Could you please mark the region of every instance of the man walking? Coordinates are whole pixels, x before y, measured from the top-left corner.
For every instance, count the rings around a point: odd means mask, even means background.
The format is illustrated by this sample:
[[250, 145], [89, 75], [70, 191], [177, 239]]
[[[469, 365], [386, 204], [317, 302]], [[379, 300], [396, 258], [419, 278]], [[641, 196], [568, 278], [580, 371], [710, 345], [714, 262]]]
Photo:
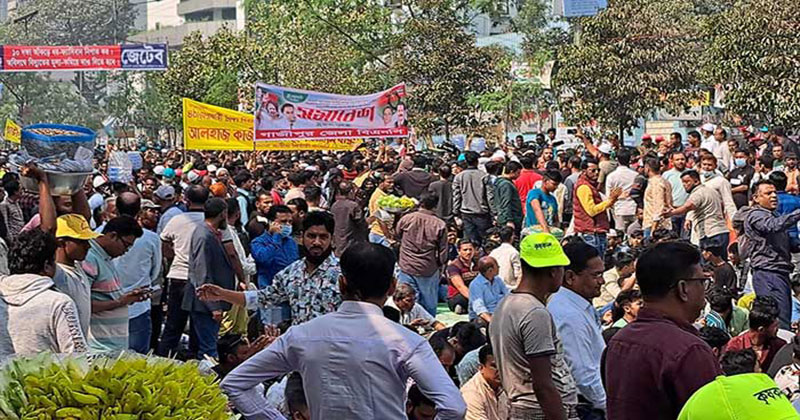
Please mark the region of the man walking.
[[790, 241], [788, 231], [791, 227], [795, 227], [800, 220], [800, 208], [780, 216], [776, 211], [778, 207], [778, 195], [774, 184], [769, 181], [759, 181], [753, 186], [755, 204], [747, 211], [744, 223], [744, 233], [751, 265], [753, 286], [757, 296], [770, 296], [778, 303], [780, 328], [791, 330], [792, 294], [789, 274], [795, 269], [791, 262]]
[[342, 276], [338, 281], [344, 301], [337, 311], [292, 328], [264, 350], [244, 362], [227, 375], [221, 385], [237, 409], [247, 418], [274, 418], [263, 395], [255, 387], [262, 382], [297, 370], [303, 378], [311, 419], [337, 418], [342, 419], [406, 419], [406, 392], [408, 380], [412, 379], [425, 396], [434, 402], [436, 419], [464, 419], [466, 406], [458, 390], [423, 337], [384, 317], [382, 308], [395, 286], [393, 275], [395, 261], [391, 250], [378, 244], [358, 243], [347, 249], [341, 258]]
[[417, 292], [419, 302], [431, 315], [435, 316], [437, 303], [441, 269], [447, 262], [448, 250], [447, 231], [445, 223], [432, 212], [438, 204], [439, 196], [427, 193], [421, 197], [420, 210], [403, 216], [397, 224], [396, 233], [400, 241], [400, 248], [398, 281], [412, 286]]
[[464, 153], [468, 168], [456, 175], [453, 182], [453, 210], [455, 215], [461, 217], [464, 227], [464, 237], [479, 244], [486, 234], [486, 230], [492, 225], [492, 214], [493, 190], [489, 185], [489, 175], [477, 168], [479, 155], [471, 150]]
[[514, 291], [501, 301], [495, 311], [488, 329], [503, 388], [507, 392], [510, 403], [509, 420], [541, 419], [578, 419], [576, 408], [578, 402], [576, 386], [565, 359], [563, 347], [554, 327], [553, 319], [545, 304], [550, 296], [561, 287], [565, 268], [570, 262], [555, 237], [544, 233], [534, 233], [524, 238], [520, 245], [523, 273], [522, 280]]

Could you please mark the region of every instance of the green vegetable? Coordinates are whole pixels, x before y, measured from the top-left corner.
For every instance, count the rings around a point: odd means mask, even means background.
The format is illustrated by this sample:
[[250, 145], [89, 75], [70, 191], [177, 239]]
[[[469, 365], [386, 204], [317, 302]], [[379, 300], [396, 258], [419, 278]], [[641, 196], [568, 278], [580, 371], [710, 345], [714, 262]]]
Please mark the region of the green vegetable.
[[81, 357], [58, 360], [48, 355], [42, 355], [29, 359], [15, 359], [6, 364], [0, 371], [0, 418], [16, 420], [39, 419], [115, 419], [119, 420], [179, 418], [186, 419], [228, 420], [231, 416], [227, 410], [227, 400], [220, 390], [215, 377], [201, 374], [195, 362], [181, 363], [168, 359], [156, 358], [149, 359], [138, 356], [124, 355], [116, 359], [101, 358], [93, 361], [91, 366]]

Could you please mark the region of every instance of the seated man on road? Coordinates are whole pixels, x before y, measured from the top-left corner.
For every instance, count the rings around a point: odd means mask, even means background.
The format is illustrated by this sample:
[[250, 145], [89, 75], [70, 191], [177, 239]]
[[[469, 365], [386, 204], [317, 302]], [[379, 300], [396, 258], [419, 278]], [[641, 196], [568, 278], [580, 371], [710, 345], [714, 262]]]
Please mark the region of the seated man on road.
[[488, 325], [491, 321], [495, 309], [499, 303], [509, 292], [507, 287], [503, 281], [499, 276], [499, 267], [497, 261], [492, 257], [488, 256], [480, 259], [478, 263], [478, 270], [480, 274], [472, 281], [469, 287], [470, 300], [469, 303], [469, 320], [482, 325]]
[[423, 308], [420, 304], [416, 302], [416, 292], [413, 287], [405, 283], [401, 283], [397, 285], [394, 295], [388, 299], [385, 305], [397, 309], [400, 313], [400, 324], [415, 328], [422, 327], [429, 329], [433, 329], [437, 331], [444, 329], [446, 327], [442, 322], [438, 321]]
[[504, 420], [508, 418], [507, 401], [500, 381], [499, 374], [491, 345], [487, 344], [479, 349], [479, 371], [467, 382], [461, 388], [461, 393], [467, 405], [467, 412], [465, 420]]

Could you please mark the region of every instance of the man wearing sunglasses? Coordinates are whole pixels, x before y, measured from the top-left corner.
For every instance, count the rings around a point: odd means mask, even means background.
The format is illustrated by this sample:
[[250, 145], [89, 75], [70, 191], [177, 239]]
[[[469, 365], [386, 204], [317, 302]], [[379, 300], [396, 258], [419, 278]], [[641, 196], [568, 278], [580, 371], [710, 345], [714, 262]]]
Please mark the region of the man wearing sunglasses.
[[619, 331], [608, 344], [604, 369], [607, 394], [607, 418], [625, 420], [677, 418], [682, 407], [693, 393], [722, 373], [719, 363], [709, 347], [698, 335], [697, 330], [692, 324], [699, 316], [705, 304], [705, 291], [711, 280], [701, 269], [701, 254], [695, 246], [681, 242], [663, 242], [644, 252], [637, 262], [636, 275], [644, 301], [644, 307], [639, 311], [637, 320]]

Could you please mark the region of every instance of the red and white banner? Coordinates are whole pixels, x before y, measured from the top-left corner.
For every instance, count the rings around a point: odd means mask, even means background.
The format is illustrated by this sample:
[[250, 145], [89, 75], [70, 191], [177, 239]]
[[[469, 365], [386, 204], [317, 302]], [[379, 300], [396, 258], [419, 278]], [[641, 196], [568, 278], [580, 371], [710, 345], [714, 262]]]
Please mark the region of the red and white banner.
[[166, 44], [125, 44], [123, 45], [89, 46], [14, 46], [10, 45], [0, 46], [2, 50], [0, 65], [0, 71], [7, 72], [48, 71], [93, 71], [116, 70], [166, 70], [168, 61]]
[[405, 84], [401, 84], [385, 91], [369, 95], [357, 96], [350, 96], [300, 90], [259, 83], [256, 86], [256, 109], [254, 123], [255, 141], [260, 142], [287, 140], [369, 138], [408, 137], [408, 127]]

